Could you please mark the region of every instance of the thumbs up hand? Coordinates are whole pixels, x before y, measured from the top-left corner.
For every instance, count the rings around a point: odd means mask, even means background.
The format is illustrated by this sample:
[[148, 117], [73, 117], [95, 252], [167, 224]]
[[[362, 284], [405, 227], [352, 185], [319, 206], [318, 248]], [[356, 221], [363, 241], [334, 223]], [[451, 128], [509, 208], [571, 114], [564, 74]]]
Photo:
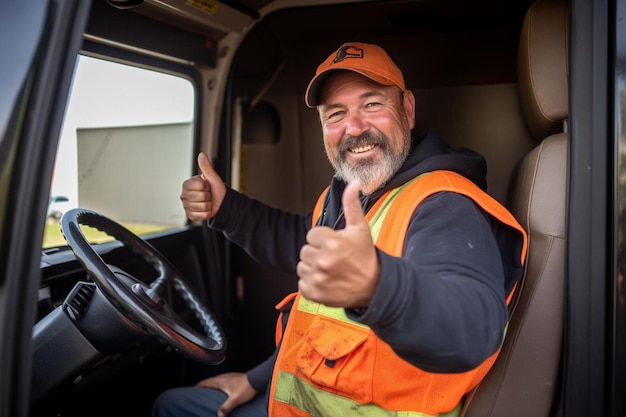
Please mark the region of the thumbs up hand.
[[359, 198], [360, 183], [352, 181], [343, 192], [342, 201], [346, 225], [343, 230], [334, 230], [325, 226], [315, 227], [307, 233], [307, 242], [300, 251], [300, 261], [297, 266], [297, 273], [300, 278], [298, 285], [301, 293], [307, 299], [333, 307], [342, 307], [347, 308], [366, 307], [373, 296], [378, 282], [380, 269], [376, 251], [371, 236], [369, 227], [365, 219]]
[[215, 216], [219, 209], [226, 193], [226, 187], [221, 178], [212, 167], [208, 157], [205, 153], [201, 152], [198, 156], [198, 163], [201, 173], [188, 179], [183, 182], [182, 191], [180, 197], [186, 214], [189, 219], [193, 221], [206, 220]]

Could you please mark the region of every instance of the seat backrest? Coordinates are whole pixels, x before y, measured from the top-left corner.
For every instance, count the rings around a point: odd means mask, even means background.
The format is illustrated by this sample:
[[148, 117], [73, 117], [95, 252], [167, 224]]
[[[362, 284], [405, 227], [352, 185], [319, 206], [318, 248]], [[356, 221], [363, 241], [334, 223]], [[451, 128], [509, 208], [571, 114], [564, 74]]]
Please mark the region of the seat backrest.
[[508, 204], [510, 209], [528, 233], [529, 245], [524, 276], [518, 285], [517, 294], [501, 353], [492, 369], [480, 385], [467, 397], [462, 415], [466, 417], [504, 416], [509, 417], [541, 417], [555, 415], [555, 399], [558, 392], [565, 312], [566, 236], [568, 148], [567, 122], [568, 114], [568, 40], [568, 6], [566, 0], [538, 0], [529, 9], [524, 20], [519, 47], [518, 78], [520, 101], [529, 131], [540, 143], [522, 159], [517, 167], [511, 185]]

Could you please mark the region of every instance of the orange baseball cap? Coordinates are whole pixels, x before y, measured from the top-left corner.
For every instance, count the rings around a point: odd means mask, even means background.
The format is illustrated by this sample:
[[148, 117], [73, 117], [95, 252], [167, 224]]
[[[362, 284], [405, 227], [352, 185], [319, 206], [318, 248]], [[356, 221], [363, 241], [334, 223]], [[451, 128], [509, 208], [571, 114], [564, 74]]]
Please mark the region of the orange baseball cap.
[[334, 52], [323, 62], [318, 67], [315, 75], [308, 85], [305, 95], [305, 101], [308, 107], [313, 108], [319, 105], [319, 97], [321, 88], [324, 82], [331, 72], [337, 70], [347, 70], [356, 72], [382, 85], [396, 85], [405, 92], [406, 89], [402, 72], [384, 50], [380, 46], [358, 42], [347, 42]]

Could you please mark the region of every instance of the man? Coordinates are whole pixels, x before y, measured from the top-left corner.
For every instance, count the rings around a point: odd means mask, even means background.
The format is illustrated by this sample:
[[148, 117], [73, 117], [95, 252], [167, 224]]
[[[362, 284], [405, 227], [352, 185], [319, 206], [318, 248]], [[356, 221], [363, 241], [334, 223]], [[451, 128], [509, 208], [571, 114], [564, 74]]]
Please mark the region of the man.
[[[454, 150], [433, 132], [417, 138], [410, 135], [415, 123], [415, 98], [405, 86], [403, 75], [385, 51], [378, 46], [349, 41], [328, 57], [318, 68], [307, 89], [304, 101], [319, 112], [326, 153], [336, 172], [328, 188], [321, 195], [312, 215], [302, 216], [274, 209], [227, 188], [203, 153], [197, 158], [202, 174], [185, 181], [180, 199], [190, 220], [205, 220], [261, 263], [298, 274], [298, 293], [290, 295], [276, 308], [289, 315], [275, 356], [246, 374], [229, 373], [202, 381], [198, 385], [218, 389], [225, 401], [217, 415], [247, 416], [246, 407], [274, 416], [314, 416], [385, 415], [389, 412], [403, 412], [403, 416], [458, 415], [464, 395], [476, 386], [490, 368], [503, 341], [508, 315], [507, 300], [522, 272], [526, 246], [526, 234], [509, 212], [484, 192], [486, 167], [481, 155], [466, 149]], [[195, 415], [178, 400], [183, 395], [201, 403], [216, 392], [196, 387], [167, 391], [155, 404], [155, 415]], [[267, 389], [267, 404], [260, 394]]]

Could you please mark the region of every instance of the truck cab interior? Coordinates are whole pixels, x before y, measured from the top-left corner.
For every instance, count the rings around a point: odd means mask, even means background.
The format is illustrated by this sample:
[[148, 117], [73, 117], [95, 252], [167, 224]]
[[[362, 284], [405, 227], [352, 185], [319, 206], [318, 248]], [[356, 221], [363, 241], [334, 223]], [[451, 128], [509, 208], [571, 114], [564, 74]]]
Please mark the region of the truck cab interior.
[[[606, 334], [598, 329], [622, 328], [626, 306], [618, 302], [621, 289], [612, 278], [598, 282], [590, 277], [617, 275], [609, 248], [610, 176], [601, 174], [602, 182], [583, 181], [587, 166], [617, 166], [598, 130], [607, 135], [608, 88], [597, 94], [593, 88], [607, 86], [608, 62], [615, 62], [607, 37], [618, 32], [612, 20], [622, 8], [612, 1], [543, 0], [113, 0], [61, 1], [43, 3], [39, 18], [31, 61], [36, 65], [20, 88], [28, 118], [46, 122], [37, 139], [23, 140], [9, 159], [25, 179], [7, 188], [27, 211], [15, 213], [14, 228], [23, 224], [37, 244], [19, 258], [6, 249], [6, 258], [24, 266], [13, 271], [37, 278], [10, 298], [30, 306], [20, 318], [25, 328], [2, 334], [29, 348], [4, 351], [5, 374], [15, 383], [0, 389], [3, 398], [12, 398], [0, 407], [0, 416], [148, 416], [155, 397], [165, 389], [195, 384], [200, 379], [230, 371], [246, 371], [269, 356], [275, 348], [276, 304], [297, 288], [297, 276], [264, 267], [205, 223], [186, 220], [179, 197], [183, 180], [199, 173], [196, 156], [205, 151], [227, 185], [256, 199], [291, 212], [309, 213], [334, 173], [325, 153], [318, 111], [305, 105], [304, 92], [319, 63], [346, 41], [380, 44], [403, 71], [407, 87], [416, 96], [416, 136], [434, 129], [452, 146], [471, 148], [486, 157], [488, 193], [511, 210], [530, 237], [525, 273], [516, 291], [502, 353], [484, 381], [465, 398], [463, 417], [619, 415], [626, 407], [616, 394], [625, 383], [623, 331]], [[49, 201], [60, 194], [69, 206], [49, 217]], [[4, 247], [18, 250], [20, 241], [4, 237]]]

